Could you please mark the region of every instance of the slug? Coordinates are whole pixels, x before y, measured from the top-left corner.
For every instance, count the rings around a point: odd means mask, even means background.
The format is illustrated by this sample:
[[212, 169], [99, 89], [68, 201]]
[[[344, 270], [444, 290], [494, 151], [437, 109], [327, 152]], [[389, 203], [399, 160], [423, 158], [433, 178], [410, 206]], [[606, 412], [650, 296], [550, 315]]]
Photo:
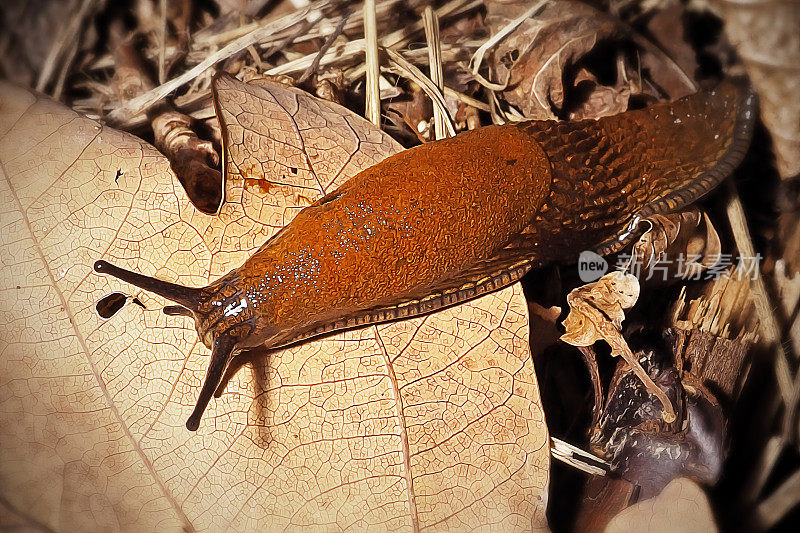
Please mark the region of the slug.
[[739, 164], [748, 145], [755, 116], [755, 95], [748, 90], [727, 81], [711, 91], [703, 91], [679, 100], [600, 119], [571, 122], [532, 121], [480, 128], [400, 152], [361, 172], [302, 211], [240, 266], [203, 288], [191, 288], [152, 278], [98, 260], [93, 268], [177, 303], [163, 308], [166, 314], [192, 317], [200, 339], [212, 352], [205, 380], [186, 427], [194, 432], [234, 353], [256, 347], [279, 348], [331, 332], [428, 313], [510, 285], [534, 267], [575, 259], [582, 250], [594, 250], [603, 256], [620, 250], [637, 236], [637, 223], [651, 215], [677, 210], [709, 192]]

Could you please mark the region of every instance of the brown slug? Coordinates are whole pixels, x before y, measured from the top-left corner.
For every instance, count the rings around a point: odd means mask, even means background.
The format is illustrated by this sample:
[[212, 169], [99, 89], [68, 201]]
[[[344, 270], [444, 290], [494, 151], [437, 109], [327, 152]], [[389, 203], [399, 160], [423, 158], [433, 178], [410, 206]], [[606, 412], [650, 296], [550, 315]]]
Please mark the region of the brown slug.
[[582, 250], [594, 250], [603, 255], [616, 252], [636, 238], [638, 222], [654, 214], [677, 210], [709, 192], [738, 165], [748, 145], [755, 116], [755, 94], [732, 83], [724, 83], [711, 91], [703, 91], [679, 100], [600, 119], [572, 122], [534, 121], [484, 127], [398, 153], [360, 173], [301, 212], [240, 266], [203, 288], [190, 288], [148, 277], [97, 260], [94, 270], [106, 273], [179, 304], [163, 308], [166, 314], [192, 316], [201, 341], [213, 351], [198, 401], [185, 426], [194, 432], [234, 353], [254, 347], [277, 348], [334, 331], [428, 313], [510, 285], [536, 265], [574, 260]]

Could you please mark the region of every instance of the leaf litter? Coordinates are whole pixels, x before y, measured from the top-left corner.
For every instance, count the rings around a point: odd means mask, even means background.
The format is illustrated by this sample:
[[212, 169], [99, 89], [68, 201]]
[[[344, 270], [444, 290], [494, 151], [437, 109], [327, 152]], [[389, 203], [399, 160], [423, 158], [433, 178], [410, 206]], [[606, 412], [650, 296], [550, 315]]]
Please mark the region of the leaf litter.
[[[664, 31], [678, 20], [687, 21], [696, 12], [652, 3], [627, 3], [608, 12], [576, 2], [546, 2], [532, 10], [532, 4], [454, 0], [436, 5], [427, 16], [421, 6], [393, 1], [375, 2], [376, 37], [364, 38], [364, 8], [320, 0], [297, 7], [289, 2], [219, 2], [216, 11], [192, 2], [165, 3], [139, 0], [119, 35], [121, 43], [134, 42], [139, 66], [126, 70], [117, 46], [106, 46], [88, 23], [104, 9], [103, 16], [117, 20], [120, 14], [103, 2], [75, 2], [68, 37], [53, 34], [47, 62], [34, 62], [26, 75], [37, 74], [40, 86], [77, 110], [153, 142], [168, 157], [187, 195], [201, 212], [216, 213], [217, 223], [201, 222], [203, 245], [215, 251], [200, 277], [215, 277], [239, 261], [236, 250], [252, 249], [320, 192], [298, 192], [291, 186], [291, 168], [304, 172], [301, 164], [288, 164], [282, 173], [247, 165], [223, 178], [216, 162], [225, 159], [223, 135], [214, 112], [210, 91], [215, 70], [222, 69], [247, 80], [272, 76], [362, 113], [366, 93], [364, 51], [375, 46], [379, 53], [378, 89], [382, 126], [408, 147], [443, 135], [434, 131], [445, 124], [449, 134], [487, 124], [523, 118], [590, 119], [693, 91], [709, 57], [728, 70], [726, 43], [698, 44], [690, 24], [680, 32]], [[725, 247], [725, 235], [711, 211], [710, 215], [678, 214], [655, 220], [633, 252], [643, 271], [652, 273], [653, 262], [682, 253], [699, 256], [689, 278], [702, 277]], [[636, 370], [622, 326], [632, 291], [615, 298], [612, 286], [570, 289], [576, 285], [568, 276], [560, 282], [570, 308], [563, 337], [586, 348], [602, 338]], [[692, 301], [690, 319], [682, 322], [686, 329], [713, 322], [713, 335], [728, 335], [724, 321], [736, 322], [731, 310], [749, 291], [738, 289], [739, 298], [720, 298], [718, 294], [733, 294], [729, 285]], [[780, 102], [792, 102], [791, 95], [767, 96], [767, 125], [776, 135], [782, 174], [792, 175], [792, 125], [778, 121]], [[749, 58], [757, 57], [758, 37], [736, 23], [738, 13], [727, 29]], [[789, 512], [786, 505], [766, 498], [758, 516], [762, 524], [774, 524]], [[780, 447], [789, 445], [799, 399], [784, 395], [788, 407]], [[643, 282], [638, 315], [646, 311], [658, 290], [652, 282]], [[751, 322], [733, 342], [747, 347], [759, 341]], [[439, 25], [440, 41], [431, 54], [424, 22], [428, 18], [428, 36], [432, 19]], [[131, 166], [120, 162], [116, 180], [124, 184], [137, 177]], [[771, 77], [757, 74], [759, 89], [783, 91], [786, 84], [768, 84]], [[505, 28], [509, 31], [483, 50], [485, 61], [469, 63], [477, 51]], [[161, 268], [196, 277], [198, 272], [164, 261]], [[273, 377], [274, 367], [254, 365], [253, 376]], [[556, 324], [557, 310], [538, 323], [538, 332]], [[218, 223], [244, 225], [222, 235], [212, 227]], [[255, 381], [261, 403], [269, 396], [267, 382]], [[551, 525], [561, 524], [557, 501], [552, 497]], [[791, 383], [791, 369], [777, 370], [782, 384]], [[792, 232], [784, 231], [779, 240], [791, 251]], [[252, 411], [257, 420], [267, 421], [268, 408]], [[444, 79], [429, 79], [431, 60]], [[252, 391], [245, 392], [234, 383], [233, 393], [252, 398]], [[789, 281], [783, 281], [785, 298], [790, 298]], [[512, 29], [508, 23], [530, 10]], [[227, 161], [249, 160], [245, 152]], [[191, 216], [190, 225], [204, 220], [198, 215]], [[747, 68], [759, 74], [757, 60]], [[789, 215], [785, 228], [797, 226]], [[137, 306], [124, 306], [115, 317]], [[692, 329], [687, 329], [687, 343], [691, 346]], [[786, 64], [787, 51], [776, 54]], [[28, 56], [37, 44], [27, 42]], [[646, 388], [656, 394], [652, 381]]]

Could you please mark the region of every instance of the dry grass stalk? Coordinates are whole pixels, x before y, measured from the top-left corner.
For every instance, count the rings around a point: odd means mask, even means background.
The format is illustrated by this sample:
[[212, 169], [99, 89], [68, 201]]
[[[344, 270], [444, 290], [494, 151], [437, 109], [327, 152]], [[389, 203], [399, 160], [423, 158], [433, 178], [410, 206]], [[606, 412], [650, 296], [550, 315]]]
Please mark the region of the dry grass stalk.
[[800, 504], [800, 469], [796, 471], [787, 479], [768, 497], [761, 502], [755, 509], [753, 520], [753, 526], [758, 531], [766, 531], [777, 525], [779, 521], [797, 505]]
[[418, 68], [404, 58], [401, 54], [390, 49], [384, 49], [390, 60], [390, 65], [389, 70], [395, 73], [406, 77], [416, 82], [432, 100], [435, 109], [438, 109], [443, 121], [443, 125], [448, 136], [455, 136], [455, 127], [450, 117], [442, 94], [434, 83]]
[[365, 0], [363, 6], [366, 61], [366, 109], [365, 113], [368, 120], [377, 126], [380, 126], [380, 93], [379, 80], [380, 76], [378, 52], [377, 26], [374, 0]]
[[[780, 329], [772, 308], [763, 279], [760, 275], [752, 279], [751, 294], [756, 312], [760, 322], [763, 335], [774, 351], [775, 355], [775, 371], [780, 394], [787, 408], [791, 408], [793, 396], [793, 380], [789, 363], [789, 356], [782, 345]], [[756, 257], [742, 204], [733, 182], [729, 180], [728, 185], [729, 194], [726, 209], [727, 214], [738, 250], [741, 257]]]
[[[430, 79], [439, 91], [443, 91], [443, 73], [441, 53], [441, 46], [439, 32], [439, 23], [438, 19], [430, 6], [427, 6], [423, 13], [423, 19], [427, 44], [430, 73]], [[436, 140], [444, 139], [448, 133], [445, 127], [446, 115], [442, 113], [442, 109], [436, 104], [434, 107], [434, 131]]]

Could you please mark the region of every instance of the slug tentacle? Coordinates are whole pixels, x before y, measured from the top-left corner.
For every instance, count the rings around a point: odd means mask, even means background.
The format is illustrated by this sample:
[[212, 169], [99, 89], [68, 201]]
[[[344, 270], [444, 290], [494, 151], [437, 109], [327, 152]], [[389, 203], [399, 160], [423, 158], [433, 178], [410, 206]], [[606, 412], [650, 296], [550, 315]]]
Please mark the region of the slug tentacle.
[[212, 350], [211, 358], [202, 389], [193, 412], [185, 425], [190, 431], [195, 431], [212, 396], [221, 391], [220, 384], [239, 342], [247, 346], [247, 342], [252, 340], [255, 316], [252, 310], [252, 306], [236, 287], [228, 283], [228, 278], [222, 278], [206, 288], [191, 288], [167, 282], [133, 272], [101, 260], [94, 263], [94, 270], [99, 273], [109, 274], [125, 282], [155, 293], [181, 305], [169, 305], [164, 307], [164, 313], [171, 316], [185, 316], [193, 318], [199, 337], [204, 344]]
[[[94, 270], [99, 273], [108, 274], [145, 290], [152, 292], [181, 305], [188, 310], [196, 309], [202, 298], [202, 289], [188, 287], [160, 280], [121, 268], [99, 259], [94, 264]], [[167, 314], [176, 314], [175, 306], [169, 306], [164, 308]]]
[[193, 411], [186, 423], [186, 427], [191, 431], [196, 431], [199, 426], [200, 420], [211, 398], [218, 388], [226, 369], [232, 358], [232, 354], [236, 347], [236, 340], [228, 334], [222, 334], [214, 339], [210, 363], [205, 378], [202, 388]]
[[182, 306], [165, 306], [163, 309], [164, 314], [172, 316], [187, 316], [192, 317], [194, 316], [192, 311]]

